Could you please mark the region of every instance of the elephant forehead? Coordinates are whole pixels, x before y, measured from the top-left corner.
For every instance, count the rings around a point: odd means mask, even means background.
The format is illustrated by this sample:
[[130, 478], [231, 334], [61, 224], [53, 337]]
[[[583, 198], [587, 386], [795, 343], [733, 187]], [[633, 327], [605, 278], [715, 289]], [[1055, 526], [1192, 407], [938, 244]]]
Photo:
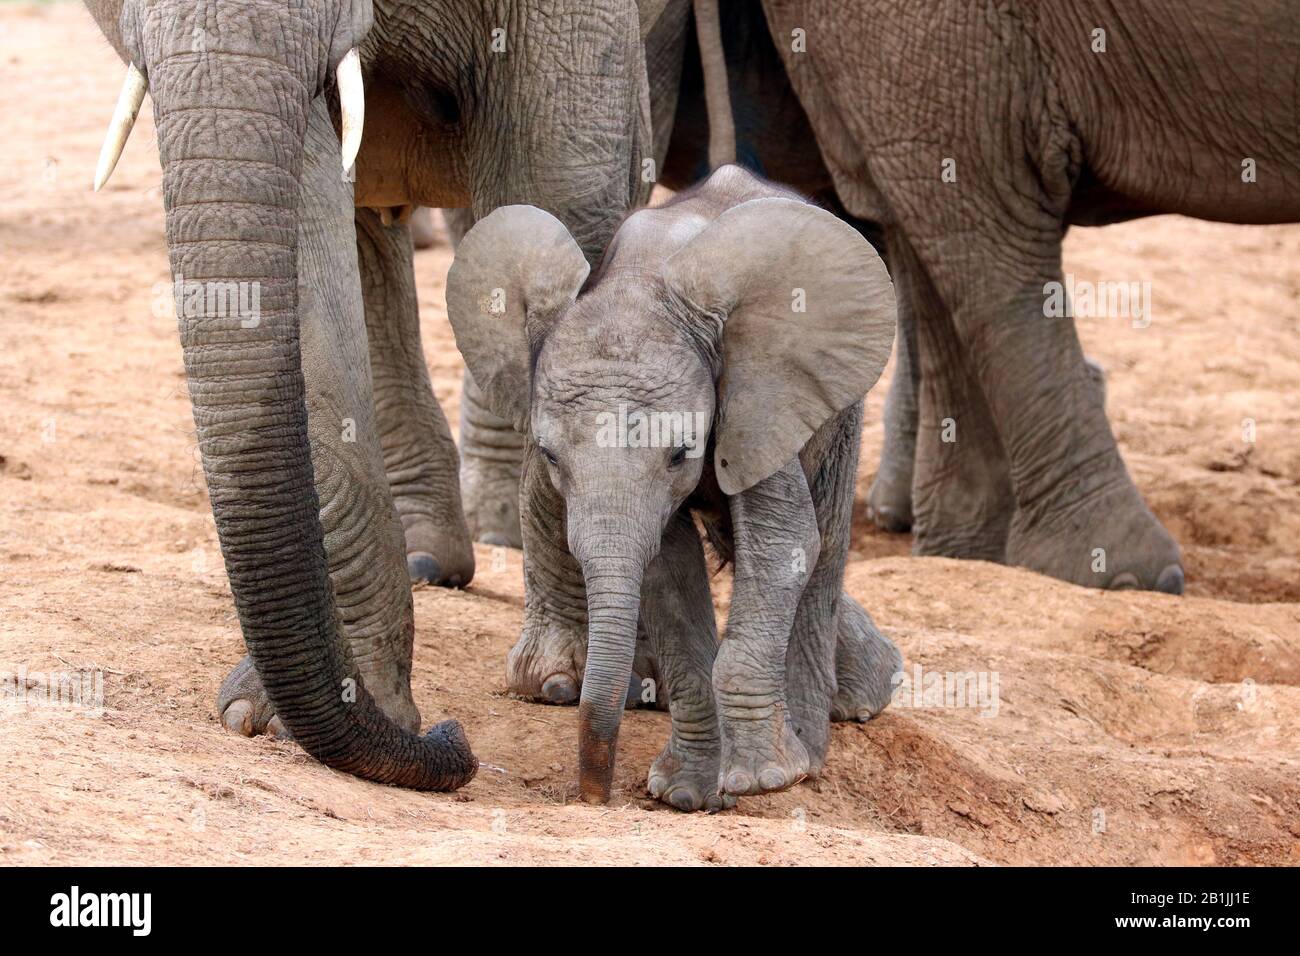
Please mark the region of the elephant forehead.
[[629, 403], [640, 405], [667, 404], [691, 384], [678, 362], [648, 362], [606, 358], [538, 366], [538, 388], [543, 401], [564, 405], [584, 407], [606, 407], [612, 404]]

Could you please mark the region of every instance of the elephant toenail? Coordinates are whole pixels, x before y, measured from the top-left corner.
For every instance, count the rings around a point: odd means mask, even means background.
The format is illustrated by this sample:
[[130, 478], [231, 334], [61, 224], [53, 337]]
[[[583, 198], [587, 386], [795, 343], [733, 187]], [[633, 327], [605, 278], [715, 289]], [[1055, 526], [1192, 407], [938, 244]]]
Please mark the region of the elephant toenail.
[[777, 768], [767, 768], [759, 773], [759, 782], [761, 787], [766, 791], [772, 791], [782, 789], [786, 784], [786, 777], [785, 773]]
[[680, 810], [689, 811], [694, 810], [698, 805], [698, 801], [694, 794], [687, 788], [683, 787], [678, 787], [668, 797], [670, 803], [676, 808]]
[[1183, 595], [1185, 584], [1185, 576], [1181, 565], [1174, 564], [1165, 568], [1158, 577], [1156, 585], [1156, 590], [1166, 593], [1176, 595]]
[[284, 740], [291, 740], [292, 736], [287, 729], [277, 714], [268, 723], [266, 727], [265, 733], [269, 736]]
[[658, 799], [663, 796], [667, 780], [662, 777], [656, 776], [649, 779], [648, 784], [648, 789], [652, 797]]
[[425, 552], [414, 552], [407, 555], [408, 577], [413, 582], [424, 582], [432, 584], [439, 584], [442, 576], [442, 569], [432, 555]]
[[222, 724], [228, 730], [246, 736], [252, 736], [253, 732], [252, 719], [252, 704], [246, 700], [240, 699], [232, 702], [221, 715]]
[[726, 777], [726, 790], [731, 793], [736, 794], [747, 794], [752, 788], [752, 781], [748, 774], [742, 771], [735, 771]]
[[551, 703], [558, 704], [570, 704], [576, 701], [578, 697], [578, 688], [576, 682], [566, 674], [553, 674], [544, 681], [541, 688], [542, 696]]
[[1129, 572], [1123, 572], [1113, 577], [1108, 586], [1110, 590], [1117, 590], [1140, 589], [1140, 583], [1137, 577], [1133, 574]]
[[727, 794], [713, 794], [706, 802], [706, 812], [710, 814], [714, 814], [724, 810], [734, 808], [737, 803], [735, 796]]

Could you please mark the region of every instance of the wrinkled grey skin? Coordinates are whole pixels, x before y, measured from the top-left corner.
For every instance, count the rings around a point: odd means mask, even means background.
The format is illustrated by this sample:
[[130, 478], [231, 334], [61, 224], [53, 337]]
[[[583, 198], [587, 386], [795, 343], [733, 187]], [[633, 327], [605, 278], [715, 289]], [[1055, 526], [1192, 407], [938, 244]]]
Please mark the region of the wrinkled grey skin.
[[[409, 237], [403, 224], [385, 226], [373, 208], [400, 217], [413, 205], [466, 206], [480, 214], [503, 204], [532, 201], [554, 212], [587, 245], [600, 249], [642, 190], [639, 158], [649, 139], [639, 17], [635, 4], [525, 3], [336, 0], [276, 3], [90, 0], [87, 7], [120, 54], [147, 75], [157, 129], [172, 272], [193, 280], [260, 282], [262, 316], [251, 328], [238, 317], [182, 317], [180, 331], [199, 444], [219, 537], [249, 656], [227, 679], [218, 701], [224, 724], [245, 733], [283, 731], [328, 765], [374, 780], [426, 789], [450, 789], [466, 783], [478, 766], [458, 725], [447, 721], [421, 738], [409, 684], [413, 631], [409, 572], [448, 584], [467, 583], [474, 568], [457, 496], [454, 447], [428, 383], [419, 341]], [[341, 174], [334, 75], [341, 57], [358, 46], [366, 79], [366, 125], [354, 185]], [[489, 48], [496, 27], [507, 29], [507, 53]]]
[[[525, 632], [510, 664], [520, 668], [520, 647], [568, 647], [563, 659], [532, 662], [536, 690], [577, 689], [576, 663], [582, 668], [579, 753], [581, 794], [598, 803], [609, 798], [617, 736], [640, 634], [649, 646], [672, 717], [672, 737], [648, 774], [651, 794], [680, 809], [722, 809], [737, 796], [783, 789], [823, 767], [831, 718], [867, 720], [886, 705], [901, 656], [841, 587], [849, 540], [862, 399], [887, 358], [896, 318], [887, 274], [870, 246], [836, 218], [730, 165], [691, 193], [624, 221], [597, 273], [584, 285], [587, 264], [557, 222], [526, 206], [499, 210], [465, 235], [448, 279], [448, 311], [459, 347], [494, 411], [526, 434], [522, 500], [526, 591]], [[619, 410], [696, 412], [705, 432], [686, 444], [619, 442], [608, 429]], [[705, 558], [692, 516], [699, 518], [719, 556], [735, 564], [735, 578], [726, 639], [718, 645]], [[791, 307], [791, 289], [807, 292], [806, 315]]]
[[[473, 539], [488, 544], [518, 548], [523, 544], [519, 510], [521, 473], [524, 450], [522, 435], [509, 422], [495, 414], [467, 368], [463, 376], [460, 424], [460, 481], [467, 523]], [[672, 129], [678, 93], [678, 80], [688, 44], [694, 44], [692, 0], [643, 0], [640, 4], [654, 149], [654, 165], [648, 172], [647, 187], [659, 180]], [[468, 210], [444, 210], [453, 247], [473, 224], [474, 216]], [[593, 266], [605, 248], [580, 242]], [[709, 172], [707, 165], [699, 175], [677, 185], [691, 185]], [[700, 144], [707, 145], [707, 127]]]
[[[1227, 7], [1217, 3], [1004, 4], [956, 2], [911, 6], [882, 2], [813, 4], [799, 0], [764, 0], [771, 35], [781, 40], [798, 27], [808, 37], [806, 56], [777, 44], [843, 203], [852, 214], [883, 224], [903, 321], [914, 325], [921, 382], [912, 504], [918, 552], [1006, 560], [1080, 585], [1183, 590], [1180, 551], [1137, 493], [1117, 450], [1093, 375], [1084, 363], [1072, 321], [1043, 317], [1044, 284], [1061, 280], [1060, 241], [1069, 224], [1096, 225], [1163, 211], [1244, 224], [1300, 219], [1300, 104], [1293, 85], [1300, 26], [1289, 3], [1269, 0]], [[1256, 182], [1243, 182], [1242, 161], [1249, 156], [1260, 170]], [[955, 160], [956, 183], [941, 180], [942, 159]], [[1106, 53], [1090, 49], [1096, 28], [1107, 31]], [[944, 420], [956, 421], [957, 442], [941, 441]]]
[[[1082, 357], [1071, 321], [1043, 317], [1043, 283], [1060, 277], [1060, 239], [1070, 224], [1094, 225], [1166, 211], [1241, 223], [1297, 219], [1297, 105], [1288, 80], [1300, 41], [1283, 4], [1255, 3], [1240, 17], [1212, 5], [1126, 4], [1113, 8], [949, 3], [912, 9], [881, 2], [813, 5], [796, 0], [772, 0], [762, 6], [727, 0], [722, 9], [740, 162], [799, 189], [879, 238], [897, 286], [900, 321], [896, 370], [885, 409], [886, 443], [867, 507], [878, 524], [895, 531], [914, 526], [916, 553], [1004, 560], [1087, 586], [1183, 589], [1179, 549], [1142, 502], [1124, 468], [1105, 418], [1101, 371]], [[688, 52], [663, 183], [688, 184], [703, 174], [703, 96]], [[1245, 156], [1270, 172], [1249, 185], [1240, 176]], [[1095, 27], [1108, 30], [1108, 52], [1089, 49]], [[957, 183], [941, 181], [943, 158], [956, 160]], [[1233, 61], [1253, 64], [1247, 77], [1224, 77]], [[789, 37], [797, 27], [806, 39], [806, 55], [793, 52]], [[941, 441], [948, 419], [956, 425], [956, 442]]]

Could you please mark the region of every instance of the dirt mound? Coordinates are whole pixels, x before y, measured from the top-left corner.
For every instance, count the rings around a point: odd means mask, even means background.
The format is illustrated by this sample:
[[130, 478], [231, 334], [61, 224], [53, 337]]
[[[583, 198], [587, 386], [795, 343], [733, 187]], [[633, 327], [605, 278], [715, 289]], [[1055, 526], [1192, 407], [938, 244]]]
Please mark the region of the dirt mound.
[[[0, 104], [10, 121], [0, 234], [7, 257], [0, 315], [0, 676], [21, 673], [27, 704], [0, 708], [0, 862], [569, 863], [1300, 863], [1300, 328], [1300, 227], [1239, 228], [1166, 218], [1070, 234], [1065, 268], [1083, 279], [1151, 279], [1152, 324], [1139, 329], [1122, 320], [1080, 320], [1085, 347], [1109, 369], [1109, 406], [1124, 453], [1149, 503], [1186, 549], [1189, 596], [1091, 592], [997, 565], [909, 558], [907, 539], [860, 526], [846, 586], [903, 648], [908, 670], [894, 707], [869, 725], [837, 725], [825, 777], [717, 816], [683, 815], [647, 799], [644, 773], [669, 732], [667, 715], [637, 710], [625, 718], [614, 800], [605, 809], [576, 804], [576, 711], [520, 703], [504, 695], [504, 658], [520, 627], [522, 596], [518, 552], [480, 549], [479, 574], [469, 592], [418, 589], [415, 696], [427, 723], [450, 714], [462, 719], [485, 766], [473, 784], [453, 795], [413, 794], [331, 773], [290, 744], [231, 737], [214, 720], [215, 688], [243, 651], [204, 493], [167, 293], [158, 166], [147, 110], [107, 191], [92, 197], [88, 182], [123, 69], [78, 5], [0, 8], [11, 42], [0, 68]], [[427, 356], [439, 398], [455, 421], [461, 365], [443, 315], [444, 248], [417, 257]], [[103, 675], [102, 711], [36, 706], [62, 671]], [[883, 386], [871, 394], [860, 487], [865, 494], [879, 450]], [[68, 48], [80, 50], [81, 71], [66, 71]], [[1243, 441], [1244, 421], [1255, 422], [1256, 442]]]

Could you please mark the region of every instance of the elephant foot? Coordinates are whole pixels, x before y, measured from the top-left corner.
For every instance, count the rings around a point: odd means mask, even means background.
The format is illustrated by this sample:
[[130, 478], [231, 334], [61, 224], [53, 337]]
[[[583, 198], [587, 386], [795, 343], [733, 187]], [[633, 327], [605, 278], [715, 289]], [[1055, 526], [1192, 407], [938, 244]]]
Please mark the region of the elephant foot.
[[880, 529], [893, 533], [903, 533], [911, 530], [913, 519], [911, 484], [911, 467], [906, 468], [906, 474], [901, 474], [902, 470], [883, 461], [868, 493], [866, 506], [868, 518]]
[[1037, 520], [1022, 510], [1013, 519], [1007, 547], [1008, 562], [1060, 579], [1093, 588], [1154, 590], [1172, 594], [1182, 594], [1185, 580], [1179, 547], [1148, 508], [1126, 474], [1102, 490], [1051, 511], [1036, 510]]
[[462, 455], [461, 484], [466, 519], [472, 539], [489, 545], [516, 548], [523, 548], [519, 511], [518, 464], [474, 457], [466, 453]]
[[793, 786], [809, 774], [811, 765], [809, 753], [797, 735], [783, 702], [754, 707], [747, 703], [740, 706], [719, 697], [719, 724], [723, 741], [718, 781], [718, 792], [738, 796], [780, 791]]
[[523, 633], [507, 656], [507, 685], [509, 693], [520, 698], [556, 705], [572, 705], [578, 702], [585, 660], [585, 636], [581, 628], [571, 628], [555, 622], [548, 622], [541, 625], [525, 626]]
[[460, 528], [440, 529], [432, 522], [426, 520], [405, 524], [405, 539], [408, 574], [412, 583], [423, 582], [443, 587], [464, 588], [473, 580], [475, 569], [475, 558], [467, 527], [462, 522]]
[[736, 803], [735, 795], [718, 792], [718, 750], [716, 746], [702, 749], [687, 749], [671, 740], [651, 765], [648, 777], [648, 789], [652, 797], [677, 809], [690, 812], [701, 810], [711, 813], [734, 807]]
[[263, 734], [284, 739], [291, 739], [291, 735], [275, 713], [250, 658], [246, 655], [232, 670], [218, 691], [217, 711], [222, 724], [228, 731], [249, 737]]
[[[265, 735], [287, 740], [293, 737], [276, 714], [249, 656], [245, 655], [222, 683], [217, 700], [217, 712], [222, 725], [228, 730], [246, 737]], [[404, 694], [393, 694], [387, 700], [376, 697], [376, 701], [384, 712], [399, 726], [415, 734], [420, 729], [420, 715], [408, 691]]]
[[[586, 628], [549, 623], [538, 627], [527, 627], [507, 657], [507, 690], [513, 696], [541, 703], [564, 706], [578, 704], [586, 658]], [[647, 642], [639, 640], [625, 698], [625, 708], [668, 709], [668, 697], [648, 652]]]
[[851, 721], [866, 722], [883, 711], [891, 701], [894, 688], [894, 676], [902, 671], [903, 661], [900, 650], [877, 629], [866, 611], [848, 594], [841, 595], [836, 658], [837, 692], [832, 701], [830, 719], [837, 722]]

